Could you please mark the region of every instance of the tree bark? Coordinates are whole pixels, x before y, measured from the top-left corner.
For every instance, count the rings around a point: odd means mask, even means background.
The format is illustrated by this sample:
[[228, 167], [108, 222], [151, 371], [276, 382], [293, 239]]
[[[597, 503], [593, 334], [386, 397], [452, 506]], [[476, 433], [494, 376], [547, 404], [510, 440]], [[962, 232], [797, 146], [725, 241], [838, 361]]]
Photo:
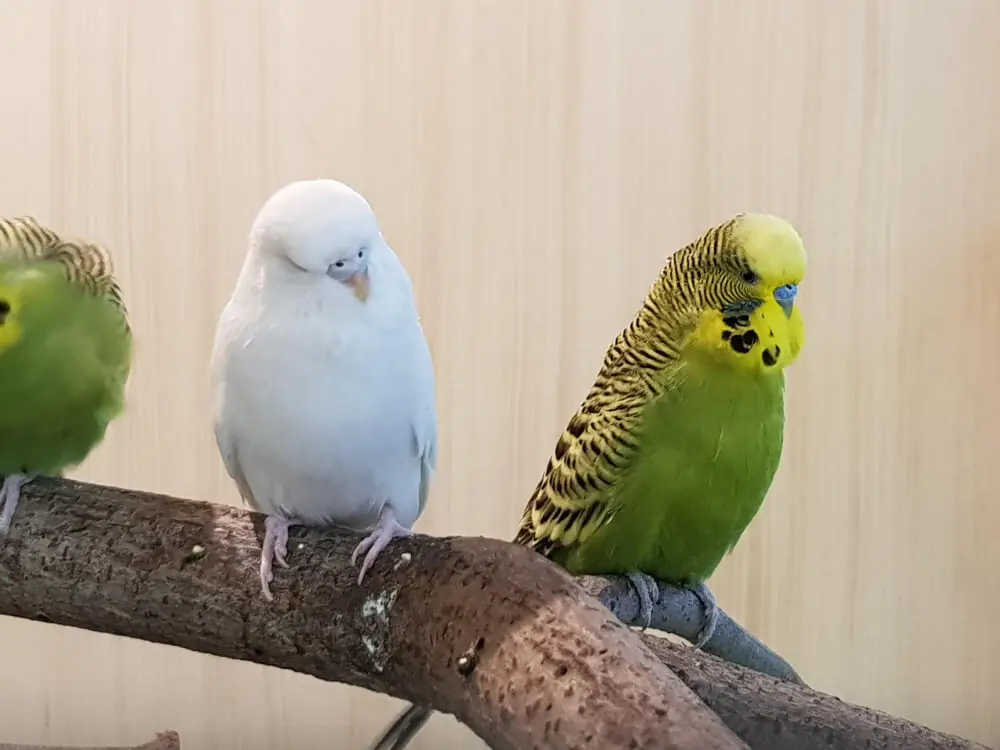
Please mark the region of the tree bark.
[[763, 750], [850, 750], [865, 749], [950, 750], [991, 750], [991, 748], [868, 708], [850, 704], [827, 694], [730, 664], [716, 657], [673, 644], [663, 638], [651, 637], [644, 641], [661, 661], [669, 666], [680, 679], [739, 736], [753, 748]]
[[979, 748], [983, 747], [786, 683], [627, 629], [560, 569], [527, 549], [491, 539], [414, 537], [392, 543], [359, 587], [348, 560], [358, 535], [294, 528], [289, 543], [291, 570], [276, 569], [273, 604], [262, 599], [257, 577], [263, 517], [232, 507], [61, 480], [39, 480], [27, 486], [8, 538], [0, 538], [0, 613], [170, 644], [201, 652], [281, 667], [422, 703], [455, 715], [496, 750], [595, 748], [699, 749], [758, 748]]
[[181, 746], [178, 734], [172, 731], [157, 734], [154, 740], [138, 746], [132, 746], [127, 748], [121, 747], [87, 748], [72, 746], [45, 746], [0, 744], [0, 750], [180, 750]]
[[454, 714], [497, 750], [537, 748], [643, 748], [727, 750], [746, 747], [641, 641], [561, 570], [524, 548], [486, 538], [418, 538], [391, 545], [360, 587], [349, 557], [359, 536], [298, 529], [289, 542], [291, 570], [276, 570], [273, 604], [263, 599], [257, 578], [264, 517], [232, 507], [57, 480], [40, 480], [28, 486], [8, 537], [0, 546], [0, 613], [112, 633], [285, 668], [412, 700], [429, 698], [437, 709]]

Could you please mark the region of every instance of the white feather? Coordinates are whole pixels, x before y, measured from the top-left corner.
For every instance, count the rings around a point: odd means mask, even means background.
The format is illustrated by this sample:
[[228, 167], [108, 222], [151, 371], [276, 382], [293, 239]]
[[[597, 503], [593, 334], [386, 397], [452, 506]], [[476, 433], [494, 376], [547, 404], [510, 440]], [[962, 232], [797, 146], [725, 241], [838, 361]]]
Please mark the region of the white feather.
[[[215, 434], [225, 465], [247, 503], [259, 511], [310, 524], [334, 523], [358, 530], [372, 528], [386, 503], [402, 525], [410, 529], [423, 510], [437, 458], [437, 421], [433, 361], [420, 323], [410, 280], [401, 262], [382, 237], [367, 202], [345, 186], [329, 179], [294, 183], [277, 192], [262, 209], [252, 231], [250, 247], [237, 285], [218, 322], [211, 374]], [[368, 254], [369, 297], [361, 302], [348, 286], [322, 273], [331, 258], [362, 245]]]

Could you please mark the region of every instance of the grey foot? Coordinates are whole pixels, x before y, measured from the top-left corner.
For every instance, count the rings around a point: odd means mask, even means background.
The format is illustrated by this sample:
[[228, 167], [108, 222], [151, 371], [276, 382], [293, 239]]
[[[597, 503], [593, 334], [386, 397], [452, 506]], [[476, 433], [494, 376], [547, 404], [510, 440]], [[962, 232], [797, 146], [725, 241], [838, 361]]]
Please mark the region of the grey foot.
[[655, 579], [644, 573], [637, 571], [628, 571], [626, 577], [638, 594], [640, 607], [637, 623], [642, 631], [650, 626], [654, 602], [659, 600], [659, 586]]
[[268, 516], [265, 521], [265, 536], [263, 542], [260, 566], [260, 581], [264, 598], [273, 602], [273, 596], [269, 585], [273, 580], [272, 561], [276, 561], [282, 568], [289, 568], [286, 560], [288, 531], [293, 522], [277, 516]]
[[711, 638], [716, 628], [719, 617], [716, 600], [710, 589], [703, 583], [691, 588], [702, 604], [704, 610], [705, 620], [705, 624], [699, 632], [694, 644], [694, 648], [702, 648]]
[[36, 475], [32, 474], [13, 474], [6, 477], [0, 490], [0, 507], [2, 511], [0, 515], [0, 536], [5, 536], [10, 529], [13, 517], [19, 501], [22, 487], [33, 480]]
[[358, 584], [361, 584], [367, 572], [381, 553], [392, 539], [412, 536], [412, 531], [397, 522], [390, 507], [386, 504], [380, 513], [379, 520], [372, 532], [358, 544], [352, 554], [351, 564], [356, 566], [359, 555], [365, 554], [358, 577]]

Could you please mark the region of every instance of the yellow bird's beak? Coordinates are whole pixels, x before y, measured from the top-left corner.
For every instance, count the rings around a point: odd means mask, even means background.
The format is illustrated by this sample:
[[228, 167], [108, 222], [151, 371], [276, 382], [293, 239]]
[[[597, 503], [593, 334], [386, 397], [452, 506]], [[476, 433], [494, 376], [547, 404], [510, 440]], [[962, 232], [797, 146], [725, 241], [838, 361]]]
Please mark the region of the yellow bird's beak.
[[349, 278], [347, 283], [351, 286], [354, 291], [356, 298], [363, 302], [367, 300], [370, 290], [368, 273], [367, 269], [353, 275]]

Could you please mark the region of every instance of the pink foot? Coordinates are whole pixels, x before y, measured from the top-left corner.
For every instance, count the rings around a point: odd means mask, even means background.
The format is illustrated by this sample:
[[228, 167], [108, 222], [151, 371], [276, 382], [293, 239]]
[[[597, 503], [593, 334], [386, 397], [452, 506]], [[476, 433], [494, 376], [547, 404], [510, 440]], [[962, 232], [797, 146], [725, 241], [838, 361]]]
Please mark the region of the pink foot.
[[260, 578], [263, 596], [269, 601], [273, 601], [273, 596], [268, 585], [273, 581], [272, 560], [276, 561], [283, 568], [289, 568], [286, 560], [288, 531], [293, 522], [277, 516], [268, 516], [265, 521], [265, 535], [263, 543], [260, 566]]
[[372, 532], [355, 547], [351, 559], [351, 564], [356, 566], [358, 555], [365, 554], [358, 579], [358, 584], [361, 584], [366, 573], [371, 567], [381, 552], [393, 538], [410, 536], [413, 532], [396, 521], [390, 507], [386, 504], [380, 513], [379, 520]]
[[18, 504], [22, 487], [36, 478], [34, 474], [13, 474], [6, 477], [0, 490], [0, 506], [3, 510], [0, 514], [0, 536], [6, 535], [10, 528], [14, 514]]

